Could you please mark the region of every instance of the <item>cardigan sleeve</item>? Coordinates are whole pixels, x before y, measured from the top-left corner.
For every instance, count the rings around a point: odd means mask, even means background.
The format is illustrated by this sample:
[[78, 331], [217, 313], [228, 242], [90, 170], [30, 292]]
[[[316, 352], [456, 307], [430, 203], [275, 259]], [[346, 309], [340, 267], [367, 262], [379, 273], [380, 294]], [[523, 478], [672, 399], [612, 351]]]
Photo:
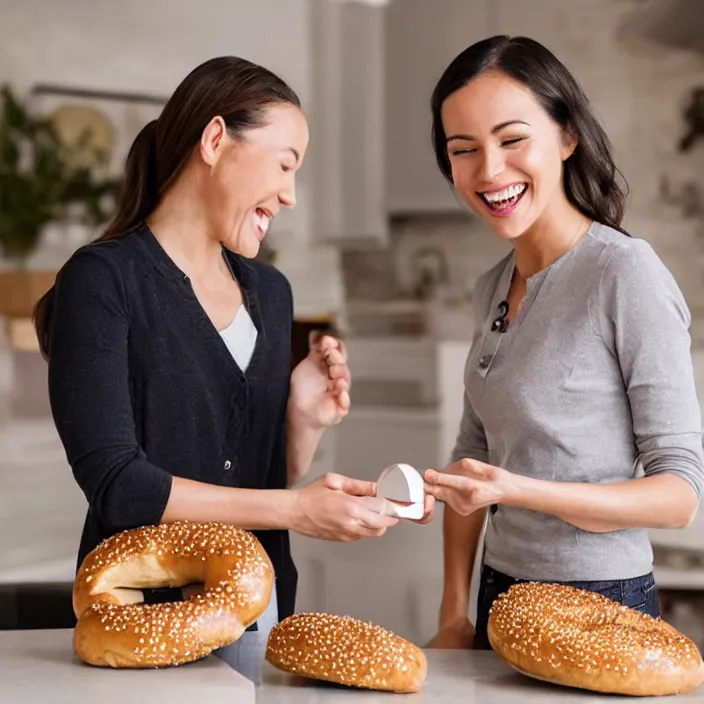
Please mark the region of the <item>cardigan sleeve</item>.
[[50, 351], [48, 377], [51, 412], [75, 479], [86, 497], [91, 511], [107, 534], [130, 528], [159, 523], [170, 494], [172, 478], [168, 472], [150, 463], [137, 441], [129, 386], [128, 341], [129, 330], [127, 301], [119, 270], [98, 247], [87, 247], [76, 252], [57, 275], [54, 298], [52, 347]]
[[643, 240], [631, 240], [627, 244], [616, 247], [605, 265], [596, 297], [598, 304], [591, 316], [597, 331], [606, 342], [618, 360], [631, 408], [634, 438], [645, 475], [672, 474], [688, 482], [699, 498], [704, 487], [704, 464], [701, 414], [695, 387], [689, 335], [690, 313], [683, 296], [673, 277], [647, 242]]

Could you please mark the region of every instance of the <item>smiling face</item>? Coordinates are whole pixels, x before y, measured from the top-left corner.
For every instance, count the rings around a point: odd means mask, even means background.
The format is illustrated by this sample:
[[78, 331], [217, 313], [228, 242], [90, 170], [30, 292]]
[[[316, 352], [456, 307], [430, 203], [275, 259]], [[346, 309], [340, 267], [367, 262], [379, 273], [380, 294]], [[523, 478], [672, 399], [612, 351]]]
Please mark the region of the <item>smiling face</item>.
[[204, 130], [200, 146], [201, 159], [210, 167], [202, 186], [202, 197], [206, 206], [209, 234], [232, 251], [249, 258], [255, 257], [272, 220], [283, 207], [293, 207], [295, 203], [295, 175], [302, 162], [308, 143], [308, 129], [306, 120], [301, 110], [294, 105], [273, 105], [265, 111], [265, 125], [244, 131], [240, 136], [234, 138], [227, 132], [221, 118], [215, 118]]
[[526, 86], [499, 72], [487, 71], [450, 95], [442, 105], [442, 123], [447, 139], [447, 150], [455, 189], [464, 202], [502, 238], [512, 240], [522, 235], [553, 211], [561, 211], [567, 204], [562, 182], [563, 161], [573, 153], [574, 143], [570, 136], [555, 123]]

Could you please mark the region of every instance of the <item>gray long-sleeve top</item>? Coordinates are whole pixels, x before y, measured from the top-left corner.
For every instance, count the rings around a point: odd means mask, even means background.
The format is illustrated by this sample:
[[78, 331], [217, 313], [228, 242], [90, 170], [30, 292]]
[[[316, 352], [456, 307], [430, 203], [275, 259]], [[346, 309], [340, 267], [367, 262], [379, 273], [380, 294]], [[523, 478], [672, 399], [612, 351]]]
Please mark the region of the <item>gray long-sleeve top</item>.
[[[506, 298], [515, 263], [513, 252], [479, 278], [475, 290], [476, 328], [465, 371], [465, 407], [452, 461], [465, 457], [481, 460], [515, 473], [546, 480], [608, 484], [635, 478], [638, 466], [648, 475], [670, 473], [685, 479], [699, 496], [704, 486], [701, 415], [694, 382], [689, 333], [690, 313], [676, 282], [647, 242], [626, 236], [596, 222], [574, 248], [528, 280], [526, 298], [505, 332], [492, 332], [491, 323], [500, 314], [499, 303]], [[625, 579], [647, 574], [652, 568], [652, 550], [645, 528], [601, 533], [585, 532], [553, 516], [502, 505], [489, 516], [485, 545], [485, 563], [516, 578], [564, 581]]]

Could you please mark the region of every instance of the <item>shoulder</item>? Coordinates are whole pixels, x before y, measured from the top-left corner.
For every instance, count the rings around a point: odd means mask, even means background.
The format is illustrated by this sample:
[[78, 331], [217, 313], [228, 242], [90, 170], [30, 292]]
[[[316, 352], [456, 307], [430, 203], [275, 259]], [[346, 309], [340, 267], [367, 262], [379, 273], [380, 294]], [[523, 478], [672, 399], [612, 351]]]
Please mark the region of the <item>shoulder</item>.
[[592, 228], [592, 236], [601, 246], [599, 255], [600, 267], [600, 287], [603, 292], [610, 292], [615, 295], [624, 294], [638, 290], [645, 297], [662, 293], [664, 289], [679, 290], [673, 275], [649, 242], [636, 236], [625, 235], [612, 228], [602, 225], [598, 225]]
[[600, 245], [598, 260], [598, 282], [593, 299], [596, 317], [618, 324], [619, 319], [631, 320], [635, 317], [643, 320], [672, 313], [688, 326], [690, 315], [685, 299], [673, 275], [649, 242], [636, 236], [628, 236], [603, 225], [593, 228], [592, 235]]
[[57, 275], [57, 284], [74, 288], [82, 288], [87, 290], [107, 287], [116, 287], [124, 290], [123, 275], [125, 262], [129, 259], [131, 247], [127, 237], [100, 242], [93, 242], [79, 247], [67, 260], [60, 269]]

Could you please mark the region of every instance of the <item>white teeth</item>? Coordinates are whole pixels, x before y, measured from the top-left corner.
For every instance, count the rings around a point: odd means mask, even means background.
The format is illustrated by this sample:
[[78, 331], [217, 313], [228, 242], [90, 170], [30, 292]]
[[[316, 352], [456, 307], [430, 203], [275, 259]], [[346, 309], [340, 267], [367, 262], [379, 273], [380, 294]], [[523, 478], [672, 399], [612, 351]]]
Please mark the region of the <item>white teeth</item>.
[[509, 199], [522, 194], [526, 187], [526, 184], [516, 184], [508, 187], [500, 191], [482, 193], [482, 195], [488, 202], [496, 202]]
[[255, 215], [256, 222], [258, 226], [264, 234], [267, 232], [271, 219], [265, 214], [263, 212], [257, 211]]

